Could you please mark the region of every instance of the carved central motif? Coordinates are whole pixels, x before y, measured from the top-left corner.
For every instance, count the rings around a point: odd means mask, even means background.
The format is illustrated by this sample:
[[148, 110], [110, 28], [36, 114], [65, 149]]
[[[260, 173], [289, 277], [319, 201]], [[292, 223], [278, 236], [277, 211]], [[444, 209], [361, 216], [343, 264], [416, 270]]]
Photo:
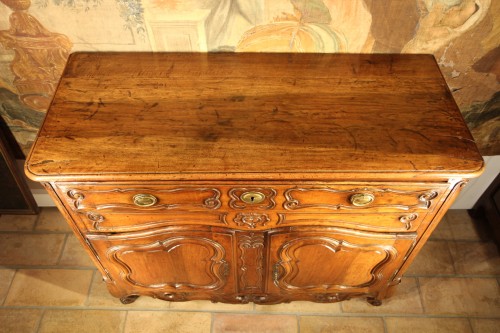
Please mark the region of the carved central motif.
[[[271, 209], [275, 207], [275, 203], [274, 199], [277, 193], [274, 189], [268, 188], [234, 188], [229, 191], [230, 200], [228, 205], [234, 209], [243, 209], [247, 208], [258, 209]], [[264, 196], [263, 200], [256, 204], [249, 204], [242, 200], [242, 195], [246, 193], [251, 191], [258, 192]]]
[[255, 213], [238, 213], [233, 220], [238, 226], [245, 226], [251, 229], [253, 229], [257, 226], [265, 226], [270, 220], [269, 216], [267, 214]]

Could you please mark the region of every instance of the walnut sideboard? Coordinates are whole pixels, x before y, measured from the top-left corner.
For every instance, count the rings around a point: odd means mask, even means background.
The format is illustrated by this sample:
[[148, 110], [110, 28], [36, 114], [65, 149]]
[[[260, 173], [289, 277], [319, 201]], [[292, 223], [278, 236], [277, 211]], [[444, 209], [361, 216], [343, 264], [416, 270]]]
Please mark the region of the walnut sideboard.
[[31, 179], [42, 182], [101, 273], [111, 294], [128, 303], [143, 295], [170, 301], [204, 299], [216, 302], [268, 304], [301, 300], [328, 303], [361, 296], [376, 306], [391, 293], [465, 183], [482, 172], [483, 161], [432, 55], [274, 54], [216, 53], [75, 53], [70, 58], [26, 164], [26, 173]]

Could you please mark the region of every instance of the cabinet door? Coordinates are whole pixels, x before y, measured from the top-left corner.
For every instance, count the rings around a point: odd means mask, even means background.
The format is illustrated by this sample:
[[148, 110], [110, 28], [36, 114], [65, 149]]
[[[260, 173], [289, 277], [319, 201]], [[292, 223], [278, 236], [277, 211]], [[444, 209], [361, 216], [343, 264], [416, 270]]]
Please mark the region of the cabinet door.
[[234, 292], [234, 268], [230, 261], [233, 255], [233, 234], [228, 231], [181, 230], [170, 228], [165, 228], [158, 231], [137, 233], [126, 233], [106, 236], [102, 235], [88, 235], [87, 237], [103, 265], [109, 273], [109, 277], [120, 290], [120, 294], [146, 294], [160, 298], [165, 298], [166, 293], [179, 292]]
[[270, 254], [272, 271], [268, 285], [269, 292], [291, 293], [316, 292], [342, 292], [365, 293], [374, 291], [387, 284], [393, 277], [403, 262], [405, 257], [415, 243], [416, 234], [411, 233], [403, 234], [382, 234], [354, 231], [339, 228], [315, 229], [310, 228], [289, 232], [278, 232], [270, 234]]

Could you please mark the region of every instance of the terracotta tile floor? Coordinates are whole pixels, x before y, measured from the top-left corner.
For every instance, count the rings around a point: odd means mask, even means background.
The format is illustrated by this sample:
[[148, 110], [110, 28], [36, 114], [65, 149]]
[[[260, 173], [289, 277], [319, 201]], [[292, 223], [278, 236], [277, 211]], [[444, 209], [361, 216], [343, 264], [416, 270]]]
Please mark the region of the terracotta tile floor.
[[202, 301], [170, 303], [142, 297], [132, 304], [123, 305], [107, 293], [104, 284], [58, 212], [53, 208], [44, 208], [39, 216], [24, 216], [4, 215], [0, 217], [0, 332], [106, 332], [197, 332], [382, 332], [386, 333], [399, 332], [500, 332], [500, 258], [497, 248], [488, 236], [488, 230], [478, 221], [473, 221], [465, 211], [450, 211], [407, 273], [395, 296], [379, 307], [374, 307], [361, 300], [352, 300], [341, 303], [319, 304], [304, 302], [267, 306], [248, 304], [239, 305], [217, 304]]

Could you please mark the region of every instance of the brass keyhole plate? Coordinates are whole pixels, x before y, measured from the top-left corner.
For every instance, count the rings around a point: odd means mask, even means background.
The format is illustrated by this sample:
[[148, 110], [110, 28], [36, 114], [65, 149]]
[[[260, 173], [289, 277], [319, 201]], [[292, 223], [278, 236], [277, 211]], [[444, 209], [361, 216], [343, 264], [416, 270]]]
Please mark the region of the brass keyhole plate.
[[241, 194], [240, 199], [244, 202], [248, 204], [256, 204], [260, 203], [265, 200], [265, 196], [264, 194], [260, 192], [251, 191], [249, 192], [243, 192], [245, 193]]

